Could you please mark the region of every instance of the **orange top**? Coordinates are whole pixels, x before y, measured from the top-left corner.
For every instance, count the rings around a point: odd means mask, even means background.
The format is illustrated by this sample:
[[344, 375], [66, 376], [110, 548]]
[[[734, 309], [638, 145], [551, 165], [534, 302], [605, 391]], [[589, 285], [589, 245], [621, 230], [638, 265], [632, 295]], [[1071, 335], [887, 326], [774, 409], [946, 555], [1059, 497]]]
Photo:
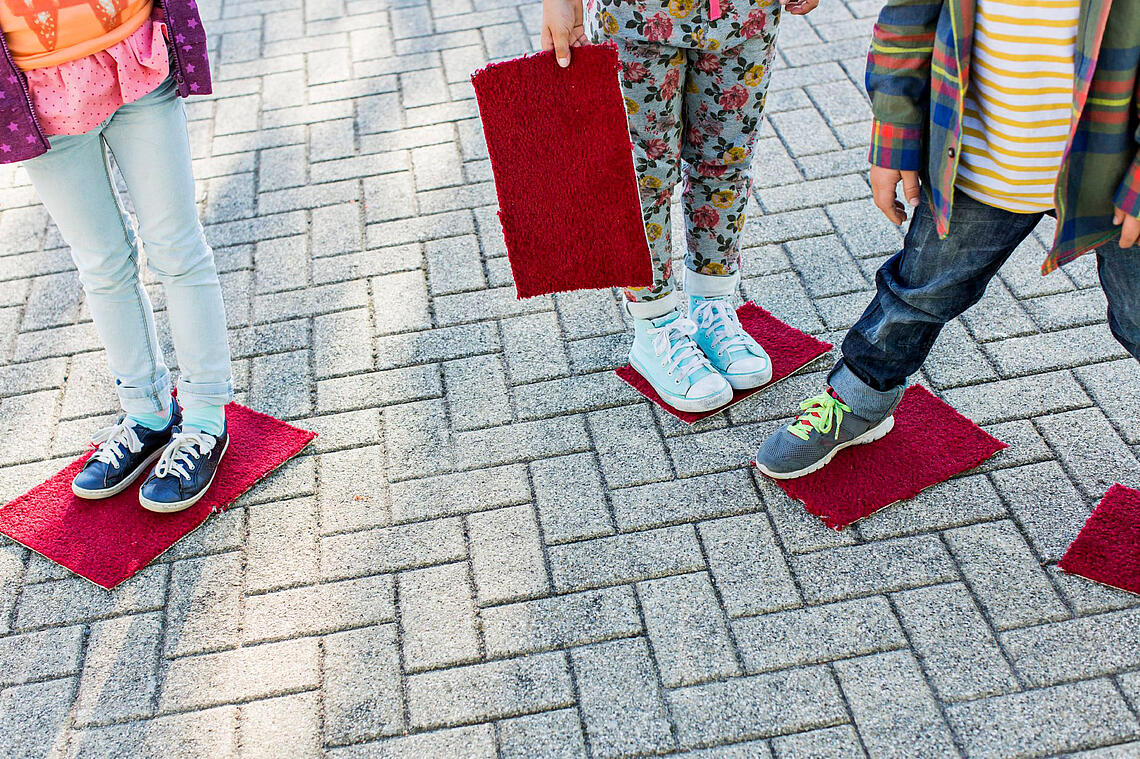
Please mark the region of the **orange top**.
[[23, 70], [57, 66], [107, 49], [127, 38], [142, 26], [151, 16], [153, 0], [0, 0], [0, 26], [15, 64]]

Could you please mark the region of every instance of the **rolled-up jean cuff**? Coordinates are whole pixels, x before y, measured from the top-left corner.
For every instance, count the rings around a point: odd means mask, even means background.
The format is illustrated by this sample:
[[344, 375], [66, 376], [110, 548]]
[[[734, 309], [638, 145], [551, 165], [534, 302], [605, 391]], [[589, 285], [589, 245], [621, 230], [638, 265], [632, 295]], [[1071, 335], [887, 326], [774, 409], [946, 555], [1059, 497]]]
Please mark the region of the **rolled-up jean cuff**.
[[213, 383], [192, 383], [180, 379], [177, 384], [179, 405], [185, 410], [196, 409], [217, 406], [224, 406], [233, 400], [234, 394], [232, 380]]
[[158, 413], [169, 407], [172, 385], [169, 373], [165, 374], [147, 387], [133, 387], [116, 384], [116, 390], [122, 409], [128, 414]]

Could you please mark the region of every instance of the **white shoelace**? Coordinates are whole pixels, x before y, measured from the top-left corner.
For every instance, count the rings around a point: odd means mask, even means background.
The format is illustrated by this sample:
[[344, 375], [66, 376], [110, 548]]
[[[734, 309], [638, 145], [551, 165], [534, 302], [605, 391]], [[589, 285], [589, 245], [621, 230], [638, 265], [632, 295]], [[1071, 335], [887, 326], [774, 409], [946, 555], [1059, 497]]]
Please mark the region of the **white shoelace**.
[[120, 465], [120, 461], [125, 455], [124, 448], [131, 453], [136, 453], [142, 450], [142, 443], [133, 429], [134, 423], [127, 417], [123, 417], [120, 421], [95, 433], [91, 441], [98, 449], [92, 454], [91, 459], [109, 464], [117, 469]]
[[694, 310], [693, 315], [701, 329], [711, 329], [714, 337], [711, 347], [720, 355], [726, 351], [738, 348], [751, 352], [749, 340], [739, 322], [735, 311], [727, 300], [702, 300]]
[[[674, 379], [678, 383], [685, 379], [698, 370], [709, 366], [707, 359], [696, 343], [691, 340], [691, 336], [696, 333], [697, 325], [689, 319], [680, 316], [659, 327], [651, 327], [647, 333], [654, 337], [654, 349], [657, 356], [662, 358], [662, 365]], [[673, 376], [678, 370], [680, 375]]]
[[174, 436], [159, 458], [154, 470], [154, 475], [158, 478], [163, 478], [172, 474], [180, 478], [189, 479], [189, 472], [195, 470], [194, 462], [196, 457], [208, 455], [217, 442], [217, 438], [204, 432], [196, 431], [181, 431]]

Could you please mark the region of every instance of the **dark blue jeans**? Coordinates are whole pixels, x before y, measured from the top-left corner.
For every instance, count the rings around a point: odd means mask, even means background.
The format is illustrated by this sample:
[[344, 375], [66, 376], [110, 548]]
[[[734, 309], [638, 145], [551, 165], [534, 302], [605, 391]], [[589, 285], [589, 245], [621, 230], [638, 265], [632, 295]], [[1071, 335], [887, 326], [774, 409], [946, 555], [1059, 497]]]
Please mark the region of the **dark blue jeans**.
[[[990, 280], [1041, 219], [1042, 214], [1017, 214], [982, 204], [959, 192], [956, 196], [948, 237], [940, 240], [927, 201], [923, 200], [910, 224], [903, 249], [882, 265], [876, 276], [877, 292], [873, 301], [842, 342], [842, 363], [874, 390], [885, 391], [899, 386], [922, 365], [943, 326], [980, 300]], [[1114, 337], [1140, 361], [1140, 249], [1123, 250], [1114, 240], [1097, 250], [1099, 277], [1108, 302], [1108, 323]]]

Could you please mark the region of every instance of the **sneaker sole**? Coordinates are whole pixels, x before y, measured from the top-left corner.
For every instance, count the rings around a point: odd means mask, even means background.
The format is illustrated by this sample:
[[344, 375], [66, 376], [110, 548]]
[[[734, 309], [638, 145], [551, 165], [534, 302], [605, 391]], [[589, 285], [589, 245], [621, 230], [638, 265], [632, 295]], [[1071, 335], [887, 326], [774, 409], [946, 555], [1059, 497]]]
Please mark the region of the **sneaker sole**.
[[146, 459], [124, 480], [114, 487], [94, 490], [80, 487], [73, 480], [71, 488], [74, 495], [85, 500], [99, 500], [108, 498], [118, 494], [130, 487], [151, 465], [161, 454], [165, 447], [161, 447]]
[[695, 399], [680, 398], [673, 396], [669, 399], [654, 384], [634, 359], [630, 356], [630, 364], [653, 388], [663, 403], [677, 410], [690, 413], [698, 413], [715, 410], [729, 403], [733, 397], [733, 389], [730, 383], [721, 393], [703, 398]]
[[803, 469], [792, 472], [778, 473], [771, 471], [759, 462], [754, 462], [755, 466], [765, 475], [772, 478], [781, 480], [798, 478], [815, 472], [827, 465], [840, 451], [852, 446], [870, 443], [879, 440], [891, 431], [894, 426], [894, 419], [892, 415], [875, 427], [867, 431], [860, 436], [838, 446], [831, 450], [825, 457]]
[[771, 382], [772, 378], [772, 369], [770, 364], [768, 370], [762, 374], [742, 375], [731, 375], [721, 372], [722, 376], [726, 379], [732, 388], [736, 390], [745, 390], [759, 388]]
[[[216, 469], [211, 479], [199, 493], [191, 498], [172, 503], [165, 503], [152, 501], [139, 494], [140, 505], [149, 511], [157, 513], [175, 513], [188, 509], [202, 499], [210, 489], [217, 475], [218, 470]], [[219, 470], [226, 452], [228, 451], [229, 439], [227, 438], [226, 445], [219, 459]]]

